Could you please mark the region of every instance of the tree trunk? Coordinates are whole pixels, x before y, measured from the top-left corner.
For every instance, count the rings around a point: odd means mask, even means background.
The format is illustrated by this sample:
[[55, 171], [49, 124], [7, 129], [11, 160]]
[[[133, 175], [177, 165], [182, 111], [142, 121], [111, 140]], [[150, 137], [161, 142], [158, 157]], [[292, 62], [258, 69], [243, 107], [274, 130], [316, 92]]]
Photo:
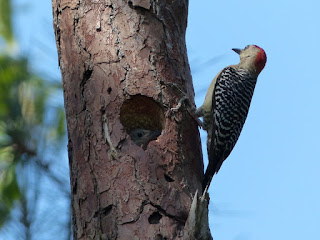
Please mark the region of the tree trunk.
[[[194, 94], [186, 50], [185, 35], [187, 20], [188, 0], [169, 0], [165, 1], [145, 0], [132, 0], [128, 1], [116, 0], [53, 0], [54, 24], [60, 65], [62, 74], [68, 132], [68, 146], [71, 180], [74, 239], [183, 239], [183, 230], [196, 189], [201, 189], [201, 179], [203, 175], [202, 155], [199, 134], [196, 122], [183, 104], [178, 110], [172, 111], [182, 97], [187, 97], [194, 108]], [[145, 131], [158, 134], [142, 143], [136, 140], [133, 132]]]

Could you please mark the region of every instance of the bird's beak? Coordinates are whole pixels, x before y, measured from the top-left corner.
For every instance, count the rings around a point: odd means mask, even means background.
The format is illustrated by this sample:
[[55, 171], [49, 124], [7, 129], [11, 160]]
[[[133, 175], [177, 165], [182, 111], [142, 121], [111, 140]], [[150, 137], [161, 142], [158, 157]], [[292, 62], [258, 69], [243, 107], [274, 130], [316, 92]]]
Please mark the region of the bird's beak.
[[151, 133], [150, 132], [149, 140], [150, 138], [149, 142], [152, 141], [157, 140], [157, 138], [161, 135], [161, 131], [155, 131]]
[[231, 49], [238, 54], [239, 54], [239, 56], [242, 51], [242, 49], [235, 48]]
[[160, 136], [162, 131], [156, 131], [152, 133], [153, 139], [155, 139], [159, 136]]

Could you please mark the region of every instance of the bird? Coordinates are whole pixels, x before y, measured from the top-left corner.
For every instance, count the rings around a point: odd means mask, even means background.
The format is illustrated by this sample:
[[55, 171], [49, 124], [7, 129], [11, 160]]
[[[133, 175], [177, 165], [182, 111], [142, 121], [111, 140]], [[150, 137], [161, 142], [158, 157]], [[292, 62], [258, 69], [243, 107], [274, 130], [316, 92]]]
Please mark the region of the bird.
[[229, 156], [235, 145], [239, 137], [246, 119], [257, 80], [258, 76], [265, 66], [267, 59], [265, 51], [256, 45], [248, 45], [243, 49], [233, 48], [232, 50], [241, 56], [239, 64], [227, 66], [217, 74], [211, 83], [208, 90], [203, 104], [197, 109], [195, 113], [197, 117], [203, 117], [203, 129], [207, 131], [207, 149], [209, 162], [203, 178], [202, 185], [203, 190], [209, 188], [213, 175], [217, 173], [225, 159]]
[[137, 145], [141, 147], [145, 150], [146, 150], [147, 146], [150, 141], [156, 140], [159, 135], [161, 135], [161, 131], [157, 130], [156, 131], [140, 128], [134, 128], [136, 129], [132, 129], [129, 133], [129, 135], [132, 141]]

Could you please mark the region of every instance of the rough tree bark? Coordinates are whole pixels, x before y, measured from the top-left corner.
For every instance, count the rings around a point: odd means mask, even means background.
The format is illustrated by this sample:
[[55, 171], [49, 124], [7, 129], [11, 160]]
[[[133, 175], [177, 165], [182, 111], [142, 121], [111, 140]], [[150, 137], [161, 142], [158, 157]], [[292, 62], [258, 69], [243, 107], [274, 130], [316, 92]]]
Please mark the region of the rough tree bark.
[[[62, 74], [68, 132], [68, 146], [71, 180], [74, 239], [180, 239], [184, 239], [184, 227], [193, 197], [197, 189], [201, 189], [201, 179], [203, 175], [202, 155], [197, 124], [185, 107], [172, 111], [182, 97], [187, 96], [194, 106], [194, 94], [186, 50], [185, 35], [187, 20], [188, 0], [168, 0], [164, 1], [146, 0], [53, 0], [54, 25], [60, 65]], [[161, 132], [156, 141], [150, 141], [145, 150], [133, 142], [128, 133], [135, 129], [146, 129]]]

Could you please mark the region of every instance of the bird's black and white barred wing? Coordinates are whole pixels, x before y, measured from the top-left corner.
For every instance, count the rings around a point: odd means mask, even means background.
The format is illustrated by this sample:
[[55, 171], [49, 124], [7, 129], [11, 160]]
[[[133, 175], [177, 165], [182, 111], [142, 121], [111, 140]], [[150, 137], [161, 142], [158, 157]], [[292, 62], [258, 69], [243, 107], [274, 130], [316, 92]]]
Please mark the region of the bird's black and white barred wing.
[[232, 67], [226, 67], [221, 73], [217, 80], [212, 101], [212, 109], [211, 113], [213, 116], [213, 123], [212, 136], [209, 154], [209, 161], [212, 167], [213, 174], [218, 172], [224, 160], [228, 157], [235, 145], [238, 139], [246, 119], [251, 101], [257, 78], [251, 77], [247, 71], [240, 69], [236, 69]]

